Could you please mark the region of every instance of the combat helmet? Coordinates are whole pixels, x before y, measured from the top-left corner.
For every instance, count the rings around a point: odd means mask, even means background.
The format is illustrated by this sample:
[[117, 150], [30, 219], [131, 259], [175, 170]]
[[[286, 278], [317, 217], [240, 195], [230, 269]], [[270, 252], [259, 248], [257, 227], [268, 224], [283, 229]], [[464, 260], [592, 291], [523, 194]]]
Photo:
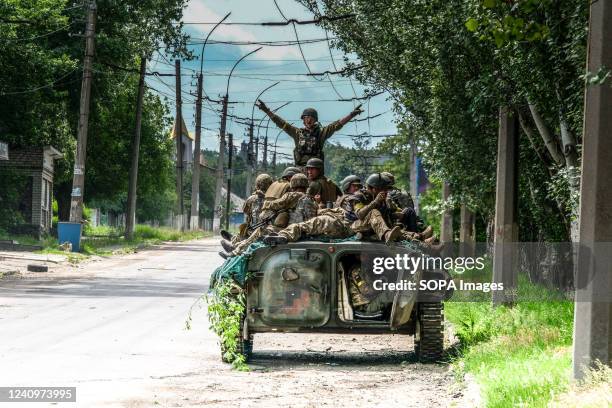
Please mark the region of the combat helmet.
[[301, 116], [301, 119], [305, 118], [303, 117], [305, 116], [309, 116], [313, 117], [317, 122], [318, 120], [318, 112], [313, 108], [305, 108]]
[[258, 190], [265, 192], [268, 188], [273, 182], [273, 180], [271, 176], [267, 174], [263, 173], [259, 175], [258, 175], [255, 182], [256, 188]]
[[283, 172], [281, 176], [281, 178], [293, 177], [295, 175], [299, 173], [302, 173], [301, 169], [297, 167], [287, 167]]
[[380, 173], [374, 173], [369, 176], [366, 180], [366, 185], [370, 187], [379, 188], [387, 188], [391, 186], [391, 181]]
[[346, 177], [340, 182], [341, 188], [343, 193], [347, 193], [348, 190], [351, 184], [353, 184], [357, 183], [361, 184], [361, 180], [359, 176], [354, 175], [350, 175]]
[[290, 187], [293, 189], [301, 188], [306, 189], [309, 187], [309, 182], [307, 176], [302, 173], [298, 173], [293, 176], [290, 181]]
[[390, 183], [390, 185], [394, 185], [395, 183], [395, 177], [392, 173], [385, 171], [380, 173], [383, 177], [388, 179]]
[[308, 160], [305, 167], [308, 168], [308, 167], [313, 168], [317, 168], [321, 170], [324, 170], [324, 163], [321, 159], [317, 158], [312, 158]]

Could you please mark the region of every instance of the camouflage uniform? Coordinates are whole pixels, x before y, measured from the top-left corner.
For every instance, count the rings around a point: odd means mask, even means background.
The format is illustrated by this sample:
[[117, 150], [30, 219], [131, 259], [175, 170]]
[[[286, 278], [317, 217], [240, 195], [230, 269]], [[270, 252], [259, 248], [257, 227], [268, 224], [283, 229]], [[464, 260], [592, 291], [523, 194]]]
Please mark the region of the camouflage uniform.
[[313, 190], [320, 191], [321, 199], [321, 207], [326, 208], [328, 203], [332, 203], [331, 206], [335, 203], [338, 198], [342, 193], [338, 186], [332, 181], [326, 177], [321, 175], [315, 179], [310, 182], [311, 187]]
[[[317, 216], [317, 206], [313, 199], [305, 193], [297, 192], [287, 192], [280, 198], [276, 200], [264, 202], [260, 219], [273, 218], [274, 214], [278, 212], [288, 212], [290, 220], [300, 223]], [[248, 246], [262, 237], [268, 235], [281, 229], [282, 227], [273, 224], [259, 227], [246, 239], [240, 242], [231, 253], [232, 256], [237, 256], [246, 250]]]
[[245, 215], [245, 223], [250, 226], [259, 222], [260, 218], [259, 216], [262, 209], [264, 203], [265, 193], [260, 190], [256, 190], [252, 195], [247, 198], [243, 207], [243, 212]]
[[393, 209], [387, 206], [387, 201], [380, 204], [376, 203], [372, 194], [364, 190], [356, 194], [354, 207], [359, 219], [354, 222], [352, 226], [355, 232], [373, 232], [379, 240], [384, 240], [385, 235], [393, 224], [391, 217]]
[[355, 311], [370, 313], [377, 312], [381, 310], [392, 303], [394, 298], [395, 293], [387, 290], [383, 291], [375, 291], [363, 271], [368, 271], [367, 267], [364, 269], [362, 264], [358, 263], [351, 267], [348, 274], [350, 279], [349, 292], [351, 299], [351, 303]]
[[419, 218], [414, 209], [414, 202], [410, 194], [398, 189], [393, 189], [388, 192], [387, 199], [387, 205], [396, 207], [396, 211], [393, 215], [394, 220], [401, 224], [407, 231], [414, 232], [418, 232], [419, 228]]
[[281, 236], [285, 237], [288, 241], [293, 242], [297, 241], [304, 236], [326, 236], [332, 238], [346, 238], [354, 235], [351, 225], [353, 221], [357, 219], [352, 207], [355, 197], [350, 194], [346, 194], [339, 198], [337, 202], [342, 204], [336, 208], [330, 209], [323, 209], [318, 211], [318, 216], [305, 222], [290, 225], [278, 233]]
[[[352, 224], [352, 227], [355, 232], [368, 233], [373, 232], [379, 240], [385, 240], [385, 234], [391, 230], [395, 223], [394, 214], [400, 210], [391, 202], [387, 199], [381, 203], [377, 203], [375, 199], [369, 191], [365, 190], [356, 194], [354, 207], [359, 219]], [[402, 235], [401, 239], [406, 240], [410, 240], [414, 238], [413, 232], [404, 231]]]
[[245, 222], [240, 229], [240, 233], [235, 235], [231, 239], [231, 243], [236, 246], [241, 240], [247, 237], [252, 226], [260, 222], [260, 215], [266, 194], [260, 190], [256, 190], [252, 195], [247, 198], [243, 207], [243, 212], [245, 215]]
[[271, 111], [267, 113], [275, 124], [292, 137], [295, 143], [294, 154], [295, 165], [300, 166], [305, 166], [307, 161], [311, 158], [317, 158], [324, 159], [323, 147], [325, 143], [334, 133], [343, 127], [338, 120], [328, 125], [323, 127], [320, 123], [316, 123], [313, 129], [309, 130], [305, 128], [299, 128], [292, 125]]
[[315, 236], [324, 235], [330, 238], [346, 238], [354, 235], [349, 222], [345, 220], [341, 212], [338, 213], [339, 209], [325, 209], [319, 211], [319, 215], [307, 221], [290, 225], [286, 228], [278, 232], [278, 235], [286, 238], [290, 242], [298, 241], [302, 236]]

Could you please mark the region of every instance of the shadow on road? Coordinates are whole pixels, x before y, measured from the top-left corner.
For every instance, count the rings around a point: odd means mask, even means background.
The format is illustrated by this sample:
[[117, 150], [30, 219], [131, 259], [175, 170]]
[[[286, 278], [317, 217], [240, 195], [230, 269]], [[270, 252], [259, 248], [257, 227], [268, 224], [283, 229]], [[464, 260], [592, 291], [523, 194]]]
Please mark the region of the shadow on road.
[[0, 296], [5, 297], [30, 298], [53, 297], [69, 297], [76, 298], [99, 297], [195, 297], [205, 293], [208, 289], [208, 284], [195, 284], [191, 282], [179, 282], [161, 279], [145, 278], [140, 279], [128, 278], [97, 278], [93, 279], [73, 279], [51, 280], [31, 279], [5, 280], [0, 283]]
[[414, 352], [407, 351], [380, 350], [373, 352], [362, 351], [360, 352], [345, 352], [341, 351], [329, 352], [280, 351], [269, 350], [253, 351], [252, 357], [249, 363], [258, 366], [263, 366], [269, 371], [283, 370], [288, 367], [304, 369], [320, 370], [324, 366], [344, 368], [357, 366], [362, 367], [367, 366], [369, 367], [384, 366], [387, 370], [389, 365], [396, 365], [400, 369], [402, 363], [416, 364], [418, 361]]

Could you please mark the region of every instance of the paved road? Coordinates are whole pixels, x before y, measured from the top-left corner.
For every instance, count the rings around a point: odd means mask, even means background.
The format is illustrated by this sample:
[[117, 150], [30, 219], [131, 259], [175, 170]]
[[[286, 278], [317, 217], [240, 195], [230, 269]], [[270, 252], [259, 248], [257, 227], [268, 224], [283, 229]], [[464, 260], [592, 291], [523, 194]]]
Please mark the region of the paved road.
[[[78, 407], [225, 406], [373, 406], [438, 406], [460, 401], [458, 392], [452, 390], [452, 377], [445, 366], [425, 366], [414, 363], [411, 341], [405, 336], [267, 336], [256, 336], [253, 371], [246, 373], [237, 372], [220, 362], [216, 336], [209, 331], [205, 310], [197, 306], [198, 297], [205, 292], [210, 274], [221, 263], [216, 240], [209, 239], [184, 243], [169, 244], [127, 256], [89, 263], [79, 268], [56, 268], [45, 274], [26, 276], [24, 280], [0, 280], [0, 386], [76, 386]], [[194, 303], [192, 329], [185, 331], [185, 320]], [[56, 406], [76, 406], [64, 402]]]

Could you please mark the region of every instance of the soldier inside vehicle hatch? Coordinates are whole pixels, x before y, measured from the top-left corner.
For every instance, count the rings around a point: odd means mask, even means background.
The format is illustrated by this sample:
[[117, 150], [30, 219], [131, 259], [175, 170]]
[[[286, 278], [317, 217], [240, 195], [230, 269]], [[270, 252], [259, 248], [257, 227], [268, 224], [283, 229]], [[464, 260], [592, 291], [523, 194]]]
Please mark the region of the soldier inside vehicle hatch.
[[268, 115], [275, 124], [292, 137], [295, 143], [294, 154], [295, 165], [304, 167], [310, 158], [318, 158], [324, 161], [323, 147], [326, 141], [337, 131], [356, 116], [362, 113], [361, 105], [357, 106], [353, 111], [343, 118], [336, 121], [326, 126], [322, 126], [318, 121], [318, 114], [316, 110], [312, 108], [308, 108], [304, 110], [301, 116], [304, 126], [303, 128], [299, 128], [292, 125], [270, 110], [263, 101], [257, 100], [257, 106]]

